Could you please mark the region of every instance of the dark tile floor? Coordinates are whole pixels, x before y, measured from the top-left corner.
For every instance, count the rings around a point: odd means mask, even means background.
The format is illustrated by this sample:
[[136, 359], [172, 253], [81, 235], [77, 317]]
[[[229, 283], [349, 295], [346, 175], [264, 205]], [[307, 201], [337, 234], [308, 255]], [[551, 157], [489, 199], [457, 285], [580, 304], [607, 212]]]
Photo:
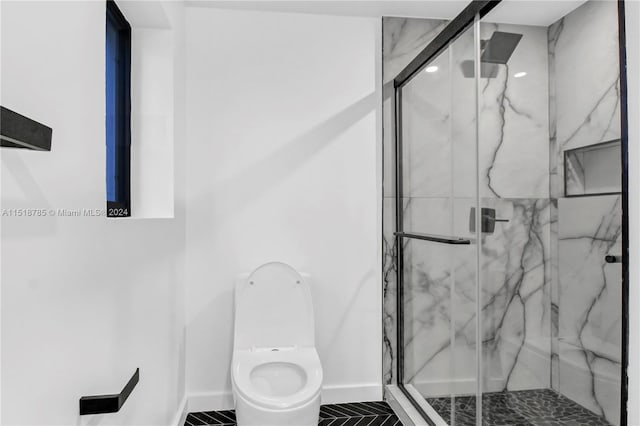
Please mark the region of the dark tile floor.
[[[550, 389], [541, 389], [537, 390], [511, 391], [484, 394], [482, 403], [483, 411], [483, 425], [494, 426], [609, 426], [608, 422], [594, 413], [569, 399]], [[475, 425], [475, 396], [455, 397], [455, 413], [456, 425], [465, 426]], [[427, 402], [439, 413], [446, 422], [451, 423], [451, 398], [445, 397], [443, 398], [427, 398]]]
[[[320, 411], [319, 426], [325, 426], [401, 426], [402, 424], [386, 402], [363, 402], [361, 403], [354, 403], [322, 405]], [[236, 421], [235, 414], [233, 410], [222, 411], [189, 413], [185, 422], [185, 426], [201, 426], [205, 425], [228, 426], [236, 426]]]

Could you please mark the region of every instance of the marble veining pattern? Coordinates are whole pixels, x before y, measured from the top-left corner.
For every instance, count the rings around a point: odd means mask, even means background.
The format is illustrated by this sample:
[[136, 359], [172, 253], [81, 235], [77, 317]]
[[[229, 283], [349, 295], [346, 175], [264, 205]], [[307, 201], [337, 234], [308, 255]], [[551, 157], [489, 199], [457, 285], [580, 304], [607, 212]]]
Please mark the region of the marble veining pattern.
[[605, 254], [621, 254], [621, 196], [604, 196], [567, 199], [561, 199], [559, 205], [559, 258], [560, 270], [558, 347], [560, 360], [559, 383], [560, 391], [598, 414], [604, 416], [613, 424], [619, 423], [619, 385], [621, 352], [621, 315], [620, 311], [621, 289], [621, 272], [619, 264], [609, 264], [604, 261]]
[[[548, 99], [542, 87], [547, 87], [546, 32], [542, 28], [483, 24], [483, 38], [488, 38], [496, 30], [522, 33], [523, 39], [507, 66], [501, 66], [498, 77], [484, 81], [481, 135], [481, 160], [484, 202], [488, 206], [496, 203], [515, 217], [507, 232], [499, 232], [483, 240], [486, 282], [484, 316], [491, 319], [483, 332], [487, 337], [483, 346], [487, 360], [487, 379], [491, 389], [518, 389], [548, 385], [549, 365], [540, 361], [549, 356], [548, 332], [551, 312], [541, 305], [550, 298], [548, 224], [536, 225], [548, 220]], [[474, 55], [471, 32], [461, 37], [452, 48], [454, 89], [450, 105], [420, 95], [425, 90], [416, 90], [415, 96], [406, 96], [405, 114], [411, 135], [405, 139], [409, 175], [405, 175], [405, 230], [443, 234], [468, 235], [468, 217], [475, 185], [472, 149], [475, 108], [467, 101], [473, 87], [473, 79], [465, 78], [460, 65]], [[473, 248], [464, 255], [454, 255], [458, 263], [442, 268], [447, 251], [441, 247], [414, 246], [405, 240], [405, 263], [412, 269], [404, 273], [413, 283], [405, 285], [405, 313], [411, 320], [405, 322], [406, 376], [420, 386], [436, 389], [447, 384], [454, 367], [463, 387], [473, 386], [475, 347], [475, 280]], [[385, 18], [383, 22], [384, 82], [390, 81], [443, 26], [442, 21]], [[391, 384], [395, 379], [396, 288], [394, 262], [394, 198], [384, 198], [383, 272], [384, 282], [384, 380]], [[393, 107], [390, 97], [392, 90], [385, 90], [383, 111], [384, 127], [384, 192], [386, 197], [393, 196]], [[429, 82], [420, 76], [415, 83], [417, 88], [446, 87], [442, 82]], [[511, 69], [530, 69], [531, 78], [514, 80]], [[441, 165], [450, 163], [453, 155], [456, 159], [451, 169], [443, 171]], [[429, 111], [432, 116], [427, 128], [421, 118]], [[440, 136], [434, 139], [434, 123], [441, 127]], [[450, 223], [440, 223], [437, 218], [446, 218], [455, 215]], [[455, 313], [446, 313], [448, 304], [456, 305]], [[411, 112], [413, 107], [417, 119], [411, 124]], [[452, 190], [456, 198], [444, 199]], [[502, 241], [505, 237], [518, 242]], [[446, 99], [446, 93], [436, 99]], [[430, 259], [421, 263], [416, 259]]]
[[383, 191], [385, 197], [393, 197], [395, 193], [395, 168], [394, 135], [395, 131], [394, 118], [393, 80], [397, 75], [446, 25], [447, 21], [436, 19], [427, 19], [388, 17], [383, 17], [383, 53], [383, 181]]
[[619, 424], [620, 385], [621, 269], [619, 264], [605, 264], [604, 257], [609, 252], [620, 253], [621, 209], [619, 196], [598, 196], [579, 198], [564, 198], [564, 150], [620, 138], [617, 8], [615, 2], [589, 1], [548, 28], [550, 87], [550, 193], [557, 205], [551, 237], [554, 250], [552, 309], [556, 312], [552, 321], [552, 384], [553, 388], [608, 420], [612, 424]]
[[383, 239], [382, 244], [383, 252], [382, 257], [383, 263], [382, 267], [383, 279], [383, 383], [390, 384], [396, 383], [396, 367], [397, 359], [395, 356], [395, 348], [397, 347], [396, 318], [397, 292], [395, 259], [396, 255], [396, 247], [395, 238], [393, 234], [395, 227], [395, 198], [384, 198], [383, 207]]
[[[486, 200], [504, 198], [533, 204], [548, 197], [548, 112], [547, 83], [546, 30], [534, 27], [483, 24], [483, 38], [489, 38], [495, 30], [522, 33], [523, 39], [507, 66], [502, 66], [496, 79], [485, 79], [481, 123], [481, 175], [485, 176], [482, 193]], [[404, 131], [405, 138], [405, 195], [409, 196], [408, 209], [427, 203], [435, 204], [452, 193], [456, 196], [448, 202], [457, 205], [454, 223], [437, 225], [423, 217], [410, 223], [405, 217], [405, 228], [417, 232], [468, 235], [468, 213], [475, 186], [474, 148], [468, 144], [475, 140], [475, 108], [467, 101], [473, 90], [473, 79], [465, 78], [461, 70], [462, 62], [473, 57], [473, 38], [470, 32], [458, 39], [451, 50], [453, 87], [450, 104], [441, 102], [448, 95], [424, 98], [425, 88], [445, 88], [446, 82], [430, 82], [422, 75], [415, 79], [416, 90], [406, 95]], [[491, 283], [497, 286], [498, 295], [488, 295], [487, 312], [513, 320], [518, 317], [519, 326], [502, 328], [499, 319], [486, 331], [489, 338], [485, 345], [489, 363], [498, 377], [491, 380], [497, 390], [505, 386], [524, 387], [527, 380], [534, 379], [530, 386], [541, 386], [539, 377], [549, 377], [548, 367], [526, 367], [535, 357], [550, 351], [542, 342], [551, 317], [549, 309], [535, 309], [536, 300], [549, 299], [547, 264], [519, 274], [527, 278], [520, 284], [501, 285], [517, 265], [500, 265], [493, 252], [485, 260], [495, 269], [489, 272]], [[422, 360], [406, 360], [405, 365], [416, 365], [415, 379], [431, 370], [446, 371], [455, 365], [468, 382], [474, 371], [460, 371], [460, 366], [467, 366], [474, 355], [473, 331], [477, 323], [473, 316], [475, 300], [470, 298], [476, 278], [471, 272], [473, 256], [466, 255], [466, 264], [451, 266], [457, 287], [446, 297], [440, 295], [440, 301], [431, 307], [437, 311], [447, 303], [457, 303], [455, 318], [440, 317], [433, 323], [442, 342], [436, 354], [424, 355]], [[384, 377], [386, 383], [393, 383], [396, 363], [393, 352], [396, 335], [394, 245], [393, 197], [394, 192], [393, 90], [386, 88], [383, 107], [384, 147], [384, 237], [383, 242], [384, 310]], [[445, 26], [443, 21], [396, 18], [383, 18], [383, 82], [388, 82]], [[421, 342], [428, 331], [418, 323], [405, 325], [405, 333], [412, 342]], [[537, 279], [537, 289], [523, 298], [509, 296], [515, 285], [527, 290]], [[517, 80], [512, 77], [512, 69], [528, 68], [531, 75], [528, 79]], [[441, 361], [450, 358], [446, 342], [456, 347], [453, 361]], [[446, 250], [438, 248], [425, 255], [435, 259]], [[444, 218], [448, 213], [437, 207], [432, 212]], [[525, 311], [538, 318], [525, 323]], [[527, 345], [526, 356], [518, 349], [523, 342]], [[550, 250], [539, 250], [542, 258], [548, 257]], [[439, 137], [434, 137], [434, 125], [440, 126]], [[420, 303], [421, 295], [417, 294], [411, 303]], [[446, 56], [441, 63], [444, 72], [448, 60]], [[444, 164], [453, 164], [449, 170], [442, 170]], [[422, 365], [433, 356], [430, 367]], [[541, 235], [539, 239], [548, 243], [548, 236]], [[528, 243], [526, 251], [531, 252], [534, 245]], [[447, 286], [442, 280], [439, 287], [444, 291]], [[453, 339], [449, 339], [451, 329], [456, 329]], [[523, 235], [528, 231], [524, 227], [518, 231]], [[503, 259], [511, 258], [509, 254], [501, 253]], [[525, 335], [511, 338], [512, 333]], [[430, 120], [419, 119], [430, 114]]]
[[[551, 387], [607, 421], [583, 424], [619, 424], [620, 336], [620, 265], [604, 265], [604, 254], [620, 251], [620, 201], [618, 196], [564, 198], [563, 150], [619, 138], [619, 88], [616, 2], [589, 1], [547, 28], [482, 23], [481, 34], [484, 40], [497, 30], [524, 34], [508, 65], [500, 65], [496, 78], [482, 78], [478, 170], [483, 207], [492, 207], [510, 223], [497, 225], [495, 234], [482, 236], [481, 276], [475, 277], [474, 246], [456, 251], [424, 242], [405, 241], [404, 325], [405, 378], [425, 395], [463, 394], [475, 391], [475, 305], [475, 282], [478, 277], [482, 287], [483, 385], [487, 392]], [[460, 71], [461, 63], [472, 55], [471, 37], [461, 36], [441, 65], [451, 76], [452, 91], [446, 103], [423, 94], [426, 89], [447, 84], [420, 76], [414, 96], [405, 97], [406, 107], [416, 118], [404, 128], [405, 158], [404, 218], [405, 230], [469, 237], [468, 214], [473, 201], [476, 173], [473, 155], [475, 140], [475, 108], [469, 100], [470, 81]], [[384, 213], [383, 233], [384, 321], [384, 379], [387, 384], [395, 381], [396, 314], [395, 243], [393, 89], [388, 83], [443, 26], [445, 22], [398, 18], [383, 19], [384, 73], [383, 135]], [[512, 75], [523, 69], [529, 74], [518, 80]]]
[[[495, 233], [482, 236], [482, 322], [485, 375], [486, 390], [524, 389], [549, 386], [550, 328], [551, 313], [549, 307], [550, 254], [549, 241], [550, 212], [548, 200], [508, 200], [484, 199], [484, 205], [496, 208], [499, 216], [508, 219], [509, 223], [497, 225]], [[475, 329], [478, 324], [475, 315], [475, 246], [445, 246], [417, 241], [407, 241], [404, 246], [405, 262], [405, 379], [426, 395], [451, 391], [451, 379], [456, 382], [456, 392], [467, 392], [475, 386]], [[405, 203], [405, 222], [408, 226], [420, 219], [445, 218], [467, 214], [471, 200], [461, 201], [451, 207], [446, 199], [411, 199]], [[459, 228], [457, 235], [464, 235]]]
[[[499, 71], [495, 77], [481, 79], [480, 130], [476, 136], [475, 104], [469, 100], [475, 97], [475, 81], [463, 72], [464, 64], [473, 59], [473, 34], [470, 30], [460, 36], [450, 48], [433, 60], [432, 64], [438, 66], [438, 72], [417, 74], [402, 90], [402, 124], [404, 164], [403, 195], [410, 197], [440, 197], [450, 195], [457, 198], [474, 197], [476, 184], [475, 143], [479, 139], [479, 172], [482, 198], [549, 198], [549, 163], [547, 53], [546, 30], [540, 27], [482, 24], [482, 39], [490, 39], [495, 30], [522, 34], [522, 39], [507, 64], [497, 65]], [[514, 78], [513, 73], [524, 69], [528, 70], [527, 78]], [[387, 123], [392, 126], [392, 106], [389, 98]], [[392, 140], [393, 133], [387, 131], [385, 140]]]
[[559, 350], [558, 346], [559, 320], [559, 261], [558, 234], [559, 230], [558, 217], [558, 199], [552, 198], [550, 201], [550, 252], [551, 283], [550, 306], [551, 315], [550, 322], [551, 352], [551, 385], [553, 389], [559, 389]]
[[620, 101], [617, 20], [617, 7], [615, 2], [597, 1], [589, 1], [548, 28], [549, 67], [551, 76], [550, 97], [550, 168], [552, 197], [563, 197], [563, 152], [568, 149], [589, 145], [619, 138], [620, 132], [619, 105]]
[[[480, 114], [479, 153], [480, 159], [481, 197], [512, 198], [548, 198], [549, 194], [548, 134], [549, 118], [547, 48], [546, 32], [544, 28], [529, 26], [481, 23], [481, 39], [489, 39], [494, 32], [498, 31], [522, 34], [522, 38], [507, 64], [500, 65], [496, 78], [481, 78]], [[526, 70], [527, 74], [524, 78], [515, 78], [513, 74]]]
[[448, 21], [437, 19], [425, 19], [393, 17], [383, 17], [383, 81], [386, 82], [390, 81], [423, 49], [443, 30]]
[[397, 325], [396, 306], [395, 239], [393, 235], [395, 227], [395, 161], [394, 149], [393, 94], [392, 79], [446, 26], [446, 21], [433, 19], [415, 19], [384, 17], [383, 22], [383, 191], [384, 195], [383, 206], [383, 320], [383, 382], [389, 384], [396, 382], [396, 359], [394, 351], [396, 347], [396, 329]]

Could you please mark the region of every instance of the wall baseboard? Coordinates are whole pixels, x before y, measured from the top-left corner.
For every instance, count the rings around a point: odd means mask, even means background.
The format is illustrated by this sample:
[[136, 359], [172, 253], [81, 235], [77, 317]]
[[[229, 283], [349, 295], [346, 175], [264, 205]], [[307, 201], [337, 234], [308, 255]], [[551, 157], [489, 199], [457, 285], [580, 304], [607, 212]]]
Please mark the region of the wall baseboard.
[[187, 404], [186, 408], [188, 412], [217, 411], [234, 409], [234, 404], [233, 395], [231, 391], [216, 392], [209, 392], [187, 393]]
[[[233, 395], [231, 391], [225, 391], [223, 392], [197, 392], [187, 394], [175, 418], [174, 426], [182, 426], [187, 413], [192, 412], [209, 411], [228, 410], [234, 408]], [[328, 404], [353, 402], [382, 401], [382, 384], [359, 384], [356, 385], [325, 386], [322, 390], [322, 404]]]
[[170, 425], [171, 426], [183, 426], [185, 423], [186, 417], [188, 413], [187, 406], [188, 400], [186, 394], [182, 399], [178, 407], [178, 409]]
[[356, 385], [325, 386], [322, 390], [321, 400], [322, 404], [329, 404], [355, 402], [378, 401], [383, 401], [383, 388], [382, 384], [359, 384]]

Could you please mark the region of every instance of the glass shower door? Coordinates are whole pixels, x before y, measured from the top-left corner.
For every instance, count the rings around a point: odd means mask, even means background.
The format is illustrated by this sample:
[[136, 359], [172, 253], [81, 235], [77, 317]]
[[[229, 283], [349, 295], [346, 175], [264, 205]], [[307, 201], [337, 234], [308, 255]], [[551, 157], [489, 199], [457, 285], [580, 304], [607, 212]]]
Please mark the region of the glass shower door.
[[[475, 407], [478, 394], [478, 322], [476, 317], [478, 296], [477, 239], [475, 216], [477, 209], [477, 156], [475, 54], [474, 28], [471, 27], [396, 89], [396, 154], [398, 158], [396, 180], [397, 245], [398, 249], [400, 314], [398, 334], [399, 350], [399, 385], [429, 417], [435, 418], [438, 414], [449, 424], [475, 424], [476, 410], [458, 410], [459, 406]], [[452, 71], [465, 68], [465, 75]]]
[[395, 77], [396, 218], [398, 385], [431, 424], [471, 425], [538, 424], [624, 424], [625, 332], [624, 299], [628, 284], [624, 279], [626, 221], [623, 210], [625, 170], [621, 162], [626, 146], [621, 100], [624, 95], [619, 59], [618, 9], [615, 2], [586, 1], [544, 25], [506, 23], [501, 8], [514, 6], [514, 2], [472, 2]]

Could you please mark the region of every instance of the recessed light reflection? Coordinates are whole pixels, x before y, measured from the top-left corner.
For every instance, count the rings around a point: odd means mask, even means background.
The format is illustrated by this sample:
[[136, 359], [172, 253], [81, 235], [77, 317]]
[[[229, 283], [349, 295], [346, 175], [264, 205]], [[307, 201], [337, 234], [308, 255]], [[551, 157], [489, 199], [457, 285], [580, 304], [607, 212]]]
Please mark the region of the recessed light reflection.
[[520, 78], [525, 76], [528, 74], [525, 72], [517, 72], [519, 73], [515, 73], [514, 76], [516, 78]]
[[433, 73], [437, 71], [438, 70], [438, 66], [432, 65], [427, 67], [426, 66], [425, 72], [429, 73]]

